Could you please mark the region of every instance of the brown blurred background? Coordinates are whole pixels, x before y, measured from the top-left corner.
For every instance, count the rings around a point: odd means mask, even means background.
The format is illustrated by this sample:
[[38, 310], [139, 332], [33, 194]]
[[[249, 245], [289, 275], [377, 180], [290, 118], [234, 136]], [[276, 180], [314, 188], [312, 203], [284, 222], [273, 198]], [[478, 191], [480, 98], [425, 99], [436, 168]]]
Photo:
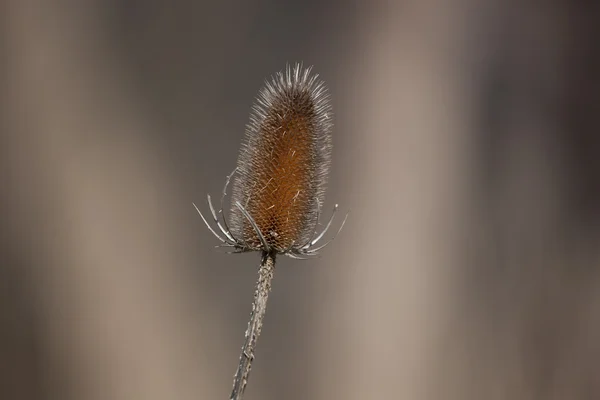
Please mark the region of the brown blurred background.
[[294, 61], [312, 65], [330, 87], [335, 113], [334, 158], [327, 204], [353, 210], [346, 228], [318, 261], [280, 260], [246, 399], [600, 399], [600, 362], [600, 2], [564, 0], [533, 2], [489, 0], [325, 1], [80, 1], [4, 0], [0, 14], [2, 42], [0, 49], [0, 210], [0, 399], [173, 400], [224, 399], [228, 397], [247, 321], [259, 257], [255, 254], [227, 256], [212, 249], [216, 243], [191, 205], [209, 193], [217, 196], [235, 161], [252, 102], [264, 79]]

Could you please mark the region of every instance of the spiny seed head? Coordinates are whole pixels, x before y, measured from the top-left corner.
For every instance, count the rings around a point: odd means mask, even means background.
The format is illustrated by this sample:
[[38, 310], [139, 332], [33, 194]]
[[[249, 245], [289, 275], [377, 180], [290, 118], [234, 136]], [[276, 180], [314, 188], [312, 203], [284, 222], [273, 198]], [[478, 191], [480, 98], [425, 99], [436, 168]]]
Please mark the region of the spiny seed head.
[[[230, 225], [231, 233], [250, 249], [283, 252], [299, 249], [311, 240], [320, 208], [323, 203], [332, 150], [331, 132], [332, 128], [332, 110], [324, 83], [317, 80], [318, 75], [312, 74], [310, 69], [297, 64], [293, 68], [287, 67], [286, 71], [276, 74], [259, 93], [252, 110], [237, 164], [237, 171], [233, 183]], [[264, 237], [269, 248], [265, 249], [255, 229], [237, 206], [238, 201], [254, 221]]]

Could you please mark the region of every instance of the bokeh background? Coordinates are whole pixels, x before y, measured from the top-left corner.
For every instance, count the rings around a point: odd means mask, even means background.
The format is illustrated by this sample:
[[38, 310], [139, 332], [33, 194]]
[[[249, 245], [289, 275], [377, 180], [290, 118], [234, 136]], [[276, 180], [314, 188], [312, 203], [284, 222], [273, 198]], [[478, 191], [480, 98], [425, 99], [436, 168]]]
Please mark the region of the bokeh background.
[[600, 105], [600, 2], [565, 0], [534, 2], [489, 0], [323, 1], [79, 1], [3, 0], [0, 22], [0, 122], [0, 399], [187, 400], [228, 398], [247, 322], [259, 258], [258, 254], [224, 255], [212, 249], [217, 244], [192, 207], [192, 200], [203, 205], [206, 192], [217, 196], [235, 161], [251, 105], [265, 78], [298, 60], [313, 66], [329, 86], [335, 111], [334, 154], [327, 204], [353, 210], [345, 229], [317, 261], [280, 260], [246, 399], [600, 399]]

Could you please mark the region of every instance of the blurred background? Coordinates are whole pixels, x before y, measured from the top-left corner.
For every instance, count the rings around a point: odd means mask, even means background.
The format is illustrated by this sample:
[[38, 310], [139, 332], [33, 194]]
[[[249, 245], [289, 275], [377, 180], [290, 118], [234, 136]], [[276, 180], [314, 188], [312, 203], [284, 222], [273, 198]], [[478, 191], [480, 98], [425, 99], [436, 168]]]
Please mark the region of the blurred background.
[[600, 2], [561, 0], [533, 2], [489, 0], [323, 1], [80, 1], [4, 0], [1, 13], [0, 136], [0, 399], [180, 400], [228, 398], [249, 314], [259, 254], [225, 255], [212, 249], [216, 242], [192, 207], [193, 201], [204, 206], [206, 192], [217, 196], [235, 163], [250, 108], [265, 79], [296, 60], [312, 66], [329, 85], [335, 114], [333, 163], [326, 205], [352, 210], [346, 228], [318, 260], [301, 262], [280, 257], [262, 336], [245, 399], [600, 399], [600, 48]]

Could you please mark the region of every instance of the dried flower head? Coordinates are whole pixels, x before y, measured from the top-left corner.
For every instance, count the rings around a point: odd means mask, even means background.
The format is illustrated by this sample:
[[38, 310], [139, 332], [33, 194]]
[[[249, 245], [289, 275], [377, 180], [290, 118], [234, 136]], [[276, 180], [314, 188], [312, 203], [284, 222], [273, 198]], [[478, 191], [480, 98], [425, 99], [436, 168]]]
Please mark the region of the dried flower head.
[[214, 220], [224, 237], [220, 236], [201, 216], [213, 234], [226, 246], [235, 248], [234, 252], [257, 251], [280, 253], [296, 258], [315, 254], [330, 242], [315, 248], [315, 244], [321, 239], [331, 225], [337, 206], [324, 230], [318, 236], [316, 231], [324, 198], [331, 157], [332, 110], [324, 83], [317, 80], [318, 74], [311, 75], [311, 68], [304, 69], [297, 63], [293, 69], [288, 66], [285, 72], [277, 73], [260, 92], [252, 111], [235, 170], [227, 179], [221, 200], [219, 214], [223, 214], [223, 200], [231, 177], [236, 173], [233, 184], [230, 223], [223, 216], [221, 225], [208, 195], [209, 205]]

